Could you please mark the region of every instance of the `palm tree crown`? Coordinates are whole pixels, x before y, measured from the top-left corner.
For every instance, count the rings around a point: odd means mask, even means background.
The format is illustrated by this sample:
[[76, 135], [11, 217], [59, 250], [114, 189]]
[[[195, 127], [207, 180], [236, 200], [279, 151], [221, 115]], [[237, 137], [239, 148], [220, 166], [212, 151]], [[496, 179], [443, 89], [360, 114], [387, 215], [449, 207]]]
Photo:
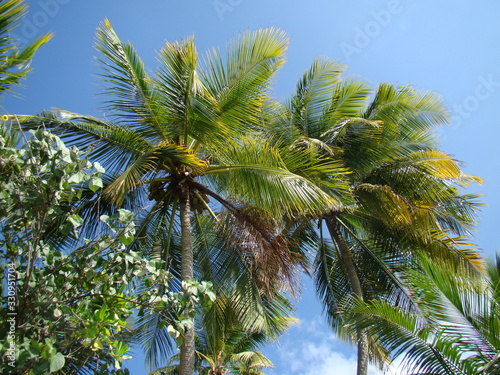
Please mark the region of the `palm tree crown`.
[[[344, 197], [344, 205], [320, 217], [325, 223], [331, 238], [324, 238], [321, 224], [319, 236], [310, 233], [305, 237], [310, 245], [315, 236], [318, 243], [315, 262], [317, 288], [330, 320], [340, 335], [349, 340], [353, 337], [345, 334], [344, 325], [338, 306], [346, 297], [355, 296], [363, 300], [383, 299], [408, 307], [412, 305], [397, 275], [403, 265], [416, 260], [418, 251], [424, 249], [434, 258], [460, 264], [475, 275], [482, 265], [478, 253], [471, 246], [459, 246], [465, 241], [459, 236], [467, 234], [472, 225], [476, 206], [473, 195], [460, 195], [458, 189], [480, 179], [461, 172], [459, 164], [448, 155], [436, 149], [433, 131], [435, 127], [447, 122], [447, 113], [439, 98], [435, 94], [383, 83], [373, 93], [364, 82], [356, 79], [342, 80], [343, 67], [330, 59], [317, 59], [299, 82], [296, 91], [273, 119], [267, 130], [275, 139], [283, 140], [299, 149], [312, 149], [333, 160], [339, 160], [348, 172], [346, 176], [350, 187], [350, 197]], [[367, 374], [367, 358], [384, 360], [384, 348], [374, 345], [376, 338], [370, 343], [365, 333], [358, 331], [358, 374]]]
[[[97, 217], [97, 211], [112, 210], [123, 205], [137, 212], [141, 221], [134, 246], [150, 257], [158, 256], [167, 260], [174, 276], [173, 287], [192, 277], [213, 281], [217, 292], [232, 295], [231, 310], [237, 306], [246, 325], [266, 326], [266, 296], [293, 284], [295, 266], [305, 261], [289, 249], [286, 239], [279, 235], [282, 217], [300, 217], [338, 208], [341, 203], [324, 190], [346, 189], [342, 179], [332, 179], [318, 186], [313, 182], [317, 175], [335, 175], [342, 171], [338, 163], [331, 162], [318, 153], [291, 151], [282, 145], [271, 143], [256, 130], [270, 101], [268, 93], [271, 80], [283, 62], [288, 40], [283, 32], [273, 28], [245, 33], [230, 44], [225, 59], [216, 49], [209, 53], [203, 66], [199, 65], [193, 38], [165, 45], [158, 55], [159, 70], [151, 77], [130, 43], [122, 42], [106, 19], [98, 31], [96, 48], [100, 53], [108, 118], [102, 119], [61, 110], [43, 113], [39, 116], [16, 116], [25, 128], [44, 126], [59, 135], [68, 143], [89, 151], [89, 156], [106, 168], [109, 177], [99, 196], [89, 192], [82, 210], [87, 218]], [[156, 317], [142, 317], [138, 325], [147, 335], [144, 345], [148, 351], [151, 365], [156, 368], [168, 348], [168, 338]], [[194, 363], [194, 332], [192, 328], [187, 330], [181, 350], [181, 374], [191, 374]], [[260, 312], [246, 317], [248, 309]]]

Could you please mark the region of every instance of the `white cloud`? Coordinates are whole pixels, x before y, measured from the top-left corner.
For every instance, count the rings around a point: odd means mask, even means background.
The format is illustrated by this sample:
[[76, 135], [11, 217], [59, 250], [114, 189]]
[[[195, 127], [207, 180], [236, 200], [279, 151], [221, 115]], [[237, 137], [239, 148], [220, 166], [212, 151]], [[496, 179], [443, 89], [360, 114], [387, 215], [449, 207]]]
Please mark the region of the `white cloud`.
[[[325, 375], [356, 374], [356, 357], [353, 355], [346, 355], [339, 351], [338, 343], [331, 339], [325, 339], [320, 341], [302, 341], [294, 344], [293, 349], [290, 345], [286, 345], [281, 352], [282, 358], [281, 364], [289, 368], [282, 374]], [[370, 375], [380, 374], [380, 372], [371, 370]]]
[[[279, 368], [271, 372], [272, 374], [287, 375], [347, 375], [356, 374], [356, 353], [354, 348], [348, 346], [335, 337], [330, 327], [323, 322], [323, 319], [318, 317], [308, 322], [302, 321], [291, 329], [290, 333], [281, 339], [278, 351], [280, 357]], [[371, 366], [369, 370], [369, 375], [378, 375], [383, 374], [383, 372]]]

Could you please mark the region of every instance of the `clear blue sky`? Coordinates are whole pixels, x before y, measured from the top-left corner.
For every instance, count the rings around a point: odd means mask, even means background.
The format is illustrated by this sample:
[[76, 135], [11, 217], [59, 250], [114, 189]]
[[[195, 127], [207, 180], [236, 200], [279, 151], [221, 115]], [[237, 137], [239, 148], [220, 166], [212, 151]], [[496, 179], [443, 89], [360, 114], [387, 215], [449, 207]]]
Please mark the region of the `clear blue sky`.
[[[194, 33], [199, 51], [204, 51], [213, 46], [224, 47], [226, 41], [244, 30], [276, 25], [285, 30], [291, 39], [287, 62], [277, 78], [275, 95], [280, 99], [286, 98], [302, 73], [318, 55], [326, 55], [348, 65], [348, 73], [366, 78], [374, 86], [383, 81], [439, 92], [454, 115], [452, 125], [441, 129], [442, 149], [463, 161], [465, 170], [484, 179], [484, 186], [473, 186], [472, 191], [483, 193], [485, 204], [475, 242], [489, 257], [497, 251], [497, 214], [500, 210], [499, 185], [500, 146], [496, 143], [500, 136], [499, 120], [496, 116], [500, 102], [500, 3], [495, 1], [365, 0], [312, 0], [308, 1], [288, 0], [186, 0], [182, 1], [162, 0], [133, 1], [127, 0], [29, 0], [30, 12], [16, 32], [18, 38], [23, 42], [48, 31], [56, 33], [54, 39], [41, 49], [32, 63], [34, 71], [25, 82], [22, 99], [8, 97], [1, 103], [4, 111], [13, 114], [33, 114], [41, 110], [56, 107], [87, 114], [99, 115], [98, 79], [94, 75], [100, 72], [93, 61], [93, 44], [96, 27], [105, 18], [109, 18], [121, 39], [132, 41], [150, 71], [155, 68], [155, 52], [167, 41], [178, 40]], [[304, 297], [299, 301], [297, 315], [302, 321], [269, 352], [277, 368], [266, 372], [271, 375], [347, 375], [355, 373], [353, 351], [342, 345], [331, 335], [321, 319], [321, 310], [307, 282]], [[135, 375], [145, 374], [139, 361], [129, 366]]]

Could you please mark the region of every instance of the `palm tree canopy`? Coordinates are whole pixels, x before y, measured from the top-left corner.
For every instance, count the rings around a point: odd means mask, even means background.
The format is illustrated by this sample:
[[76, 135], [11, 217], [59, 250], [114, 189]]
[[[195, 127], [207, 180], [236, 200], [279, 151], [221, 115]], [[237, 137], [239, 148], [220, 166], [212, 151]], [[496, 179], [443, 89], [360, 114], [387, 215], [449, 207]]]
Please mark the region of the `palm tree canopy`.
[[[91, 218], [122, 205], [136, 212], [140, 221], [135, 242], [131, 245], [151, 257], [167, 259], [173, 279], [170, 286], [179, 287], [185, 247], [182, 222], [178, 214], [187, 197], [191, 212], [189, 220], [194, 252], [194, 277], [205, 280], [213, 280], [216, 292], [230, 295], [243, 310], [255, 314], [240, 313], [244, 329], [260, 324], [260, 329], [272, 330], [265, 301], [269, 294], [277, 296], [285, 289], [294, 290], [296, 267], [304, 264], [304, 254], [290, 250], [288, 241], [279, 233], [285, 219], [314, 216], [342, 206], [339, 197], [348, 189], [342, 177], [345, 171], [341, 165], [318, 152], [305, 151], [281, 142], [271, 142], [259, 132], [259, 125], [273, 101], [269, 94], [271, 82], [283, 62], [288, 40], [282, 31], [272, 28], [245, 33], [229, 43], [225, 57], [217, 50], [211, 50], [201, 63], [192, 38], [166, 44], [158, 53], [159, 68], [153, 76], [148, 73], [132, 45], [119, 39], [107, 19], [98, 28], [96, 48], [100, 54], [99, 62], [103, 70], [105, 119], [101, 119], [64, 110], [46, 111], [37, 116], [11, 116], [11, 121], [19, 121], [24, 128], [45, 127], [60, 136], [66, 143], [88, 150], [89, 158], [99, 162], [107, 171], [102, 193], [83, 192], [87, 202], [82, 205], [82, 217]], [[156, 316], [140, 317], [138, 328], [145, 333], [143, 342], [151, 367], [157, 367], [169, 350], [169, 339]], [[325, 180], [321, 176], [337, 176]]]
[[[462, 171], [459, 163], [449, 155], [438, 150], [433, 129], [448, 122], [448, 114], [439, 96], [430, 92], [416, 90], [408, 86], [397, 86], [382, 82], [374, 91], [362, 80], [353, 78], [343, 79], [342, 74], [345, 67], [328, 58], [318, 58], [303, 75], [289, 101], [277, 110], [269, 111], [270, 124], [265, 128], [271, 139], [291, 145], [297, 149], [313, 150], [328, 159], [337, 161], [347, 169], [346, 178], [350, 187], [350, 197], [343, 197], [343, 207], [319, 218], [325, 220], [331, 238], [324, 238], [323, 227], [319, 224], [319, 235], [303, 232], [297, 237], [311, 249], [311, 242], [317, 241], [314, 260], [317, 288], [331, 322], [341, 336], [349, 341], [360, 339], [345, 333], [338, 304], [353, 294], [368, 300], [381, 298], [407, 308], [412, 308], [412, 302], [399, 279], [401, 268], [411, 263], [418, 264], [418, 251], [425, 250], [434, 259], [447, 262], [477, 278], [484, 265], [478, 251], [465, 239], [473, 227], [478, 206], [475, 194], [461, 194], [459, 189], [481, 180]], [[371, 345], [371, 356], [383, 361], [386, 354], [382, 348]]]
[[[251, 201], [269, 210], [271, 215], [279, 213], [275, 205], [269, 205], [272, 193], [281, 206], [280, 213], [306, 212], [313, 210], [322, 211], [339, 204], [296, 172], [306, 163], [297, 157], [284, 159], [283, 155], [258, 136], [248, 137], [259, 121], [259, 113], [268, 95], [269, 85], [279, 66], [283, 63], [287, 40], [283, 32], [272, 28], [244, 34], [229, 45], [226, 61], [215, 51], [211, 52], [204, 67], [199, 67], [193, 39], [189, 38], [181, 42], [169, 43], [160, 51], [158, 59], [160, 67], [154, 77], [149, 76], [132, 46], [119, 40], [107, 20], [98, 31], [96, 47], [105, 58], [98, 59], [106, 72], [101, 76], [107, 85], [104, 90], [106, 97], [105, 108], [109, 117], [116, 121], [102, 120], [61, 110], [46, 112], [39, 116], [18, 116], [25, 127], [45, 126], [61, 136], [68, 143], [91, 149], [90, 154], [117, 177], [106, 187], [104, 195], [116, 203], [122, 203], [127, 193], [155, 179], [159, 182], [184, 178], [187, 174], [194, 178], [210, 174], [214, 183], [234, 185], [234, 181], [238, 181], [239, 188], [232, 191], [233, 199], [240, 199], [247, 194], [252, 194]], [[339, 172], [339, 166], [322, 160], [323, 169], [331, 173]], [[242, 142], [241, 134], [247, 134], [247, 138]], [[336, 186], [342, 188], [340, 181]]]

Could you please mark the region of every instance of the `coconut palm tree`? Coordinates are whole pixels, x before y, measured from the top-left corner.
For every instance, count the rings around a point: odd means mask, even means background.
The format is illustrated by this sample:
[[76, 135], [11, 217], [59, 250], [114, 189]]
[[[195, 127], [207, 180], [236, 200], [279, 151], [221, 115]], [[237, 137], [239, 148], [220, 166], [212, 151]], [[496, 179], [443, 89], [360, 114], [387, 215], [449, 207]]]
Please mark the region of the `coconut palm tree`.
[[[211, 352], [209, 348], [199, 348], [196, 352], [197, 358], [195, 367], [197, 374], [204, 375], [225, 375], [223, 374], [257, 375], [264, 374], [261, 370], [265, 368], [273, 368], [272, 362], [260, 352], [253, 349], [252, 346], [256, 340], [260, 340], [258, 334], [253, 333], [249, 334], [242, 331], [238, 333], [241, 337], [238, 338], [238, 342], [232, 343], [230, 348], [228, 344], [219, 351], [215, 353]], [[150, 375], [179, 375], [178, 366], [179, 355], [174, 355], [169, 362], [173, 364], [151, 372]], [[237, 337], [229, 338], [232, 341], [236, 341]], [[204, 350], [210, 351], [205, 355]]]
[[[222, 375], [227, 374], [256, 375], [263, 374], [262, 369], [274, 367], [272, 362], [260, 352], [259, 348], [270, 341], [274, 341], [295, 320], [290, 317], [292, 306], [283, 296], [278, 296], [268, 301], [267, 307], [272, 310], [268, 317], [272, 322], [273, 332], [258, 329], [248, 330], [239, 322], [237, 311], [228, 307], [228, 303], [233, 299], [229, 296], [219, 295], [211, 309], [199, 317], [200, 323], [196, 343], [196, 372], [201, 375]], [[179, 373], [179, 354], [170, 358], [169, 365], [158, 369], [150, 373], [150, 375], [174, 375]]]
[[[280, 218], [316, 214], [339, 207], [339, 203], [312, 182], [314, 174], [335, 175], [341, 168], [318, 154], [308, 153], [301, 157], [298, 152], [285, 156], [256, 131], [269, 100], [269, 84], [283, 61], [288, 41], [283, 32], [272, 28], [245, 33], [230, 43], [225, 59], [216, 49], [209, 53], [203, 66], [199, 63], [193, 39], [189, 38], [181, 42], [167, 43], [158, 55], [159, 68], [153, 77], [147, 73], [143, 63], [130, 43], [121, 42], [107, 20], [98, 29], [96, 49], [101, 53], [107, 118], [101, 119], [61, 110], [43, 113], [39, 116], [15, 116], [25, 128], [44, 127], [59, 135], [68, 145], [74, 144], [89, 151], [89, 156], [105, 167], [110, 177], [103, 188], [102, 195], [87, 198], [87, 219], [106, 209], [124, 205], [137, 212], [141, 222], [134, 245], [149, 256], [161, 256], [169, 262], [174, 279], [172, 285], [197, 277], [214, 280], [216, 292], [236, 293], [235, 300], [242, 306], [252, 306], [258, 311], [264, 300], [293, 282], [293, 269], [304, 260], [289, 250], [287, 240], [279, 234]], [[141, 321], [152, 341], [147, 345], [153, 362], [166, 351], [168, 338], [159, 321]], [[186, 329], [180, 354], [180, 375], [192, 375], [195, 357], [193, 326]], [[333, 179], [322, 185], [332, 189], [344, 187], [342, 180]]]
[[[205, 343], [198, 343], [196, 353], [196, 359], [195, 370], [197, 374], [204, 375], [223, 375], [227, 374], [252, 375], [257, 375], [264, 374], [261, 370], [265, 368], [273, 368], [272, 362], [260, 352], [254, 349], [255, 345], [262, 340], [262, 335], [258, 333], [248, 333], [244, 331], [238, 331], [235, 327], [232, 337], [224, 337], [229, 341], [215, 352]], [[170, 365], [158, 369], [149, 373], [149, 375], [175, 375], [179, 374], [179, 355], [173, 355], [169, 361]]]
[[[348, 296], [355, 296], [360, 299], [384, 298], [394, 303], [410, 306], [411, 302], [405, 294], [404, 287], [395, 275], [401, 266], [415, 259], [416, 249], [426, 249], [436, 258], [446, 258], [476, 273], [481, 264], [477, 253], [473, 248], [454, 246], [449, 236], [467, 234], [473, 221], [475, 206], [472, 195], [459, 195], [458, 188], [479, 179], [463, 173], [456, 162], [448, 155], [435, 149], [433, 128], [447, 122], [447, 114], [439, 98], [434, 94], [382, 83], [373, 94], [364, 82], [356, 79], [342, 80], [343, 67], [328, 59], [317, 59], [309, 70], [305, 72], [289, 102], [273, 113], [269, 113], [271, 124], [267, 130], [273, 137], [300, 150], [312, 149], [333, 160], [340, 160], [347, 169], [351, 195], [351, 200], [344, 199], [342, 210], [333, 210], [320, 218], [319, 235], [308, 233], [306, 237], [309, 244], [315, 239], [318, 243], [315, 261], [317, 290], [322, 299], [330, 321], [345, 339], [353, 337], [343, 334], [343, 321], [337, 305]], [[358, 330], [355, 339], [358, 344], [358, 374], [367, 374], [368, 357], [384, 359], [383, 349], [370, 342], [366, 331]], [[325, 229], [329, 234], [329, 239], [322, 236]], [[295, 227], [304, 235], [304, 228]]]
[[409, 312], [383, 301], [364, 302], [357, 299], [346, 315], [354, 326], [367, 330], [378, 337], [389, 350], [392, 359], [402, 357], [400, 366], [407, 374], [445, 374], [449, 375], [498, 374], [500, 370], [500, 339], [499, 258], [488, 266], [488, 272], [479, 282], [471, 280], [444, 262], [435, 262], [422, 253], [421, 268], [407, 270], [404, 277], [411, 297], [419, 309]]

